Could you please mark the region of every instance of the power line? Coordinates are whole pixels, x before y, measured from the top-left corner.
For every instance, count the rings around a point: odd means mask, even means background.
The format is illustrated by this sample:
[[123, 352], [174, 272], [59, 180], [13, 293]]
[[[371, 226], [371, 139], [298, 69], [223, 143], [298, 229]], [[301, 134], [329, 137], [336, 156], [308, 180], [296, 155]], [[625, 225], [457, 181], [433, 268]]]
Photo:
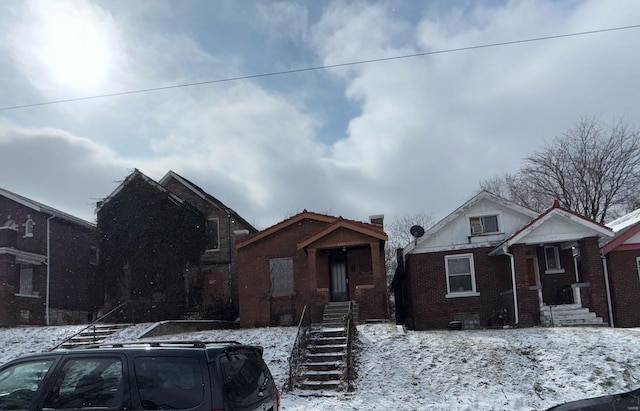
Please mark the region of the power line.
[[549, 36], [472, 46], [417, 53], [405, 55], [373, 59], [296, 69], [234, 77], [190, 83], [111, 93], [29, 104], [12, 106], [0, 107], [0, 111], [5, 111], [39, 106], [50, 105], [127, 95], [144, 93], [211, 84], [277, 76], [344, 67], [396, 60], [413, 58], [433, 55], [481, 49], [495, 47], [573, 37], [616, 31], [640, 28], [640, 24], [636, 25], [624, 26], [604, 29]]

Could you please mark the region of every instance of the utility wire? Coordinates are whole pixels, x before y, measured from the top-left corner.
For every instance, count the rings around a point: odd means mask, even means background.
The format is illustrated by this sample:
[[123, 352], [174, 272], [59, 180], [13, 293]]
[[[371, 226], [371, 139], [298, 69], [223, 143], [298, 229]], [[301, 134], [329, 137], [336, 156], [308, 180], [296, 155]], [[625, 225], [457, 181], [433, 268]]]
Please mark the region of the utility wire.
[[0, 107], [0, 111], [12, 110], [39, 106], [50, 105], [127, 95], [144, 93], [211, 84], [285, 75], [290, 74], [322, 70], [396, 60], [413, 58], [433, 55], [481, 49], [550, 40], [609, 32], [640, 28], [640, 24], [636, 25], [624, 26], [611, 28], [557, 35], [479, 45], [403, 55], [327, 65], [317, 66], [266, 73], [249, 75], [220, 79], [174, 85], [126, 91], [67, 99], [13, 106]]

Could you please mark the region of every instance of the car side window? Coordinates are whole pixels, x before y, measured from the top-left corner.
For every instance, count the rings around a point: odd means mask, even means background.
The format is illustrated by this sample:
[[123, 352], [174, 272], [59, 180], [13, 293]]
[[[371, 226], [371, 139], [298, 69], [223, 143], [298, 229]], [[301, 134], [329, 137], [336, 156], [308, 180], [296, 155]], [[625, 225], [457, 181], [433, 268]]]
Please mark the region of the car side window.
[[39, 388], [45, 376], [54, 362], [54, 359], [36, 360], [21, 362], [5, 369], [0, 372], [0, 410], [7, 410], [30, 409], [32, 401], [35, 399], [35, 395]]
[[265, 395], [275, 389], [273, 381], [265, 363], [256, 353], [250, 352], [230, 352], [223, 354], [220, 358], [220, 364], [227, 398], [234, 407], [243, 408], [255, 403], [262, 401]]
[[202, 403], [204, 399], [204, 382], [200, 363], [196, 358], [190, 357], [139, 357], [134, 360], [137, 388], [143, 409], [187, 409], [195, 407]]
[[116, 357], [93, 357], [91, 358], [73, 358], [66, 361], [53, 386], [52, 390], [48, 395], [44, 405], [44, 409], [80, 409], [87, 408], [122, 409], [124, 398], [123, 394], [124, 388], [123, 368], [121, 359]]

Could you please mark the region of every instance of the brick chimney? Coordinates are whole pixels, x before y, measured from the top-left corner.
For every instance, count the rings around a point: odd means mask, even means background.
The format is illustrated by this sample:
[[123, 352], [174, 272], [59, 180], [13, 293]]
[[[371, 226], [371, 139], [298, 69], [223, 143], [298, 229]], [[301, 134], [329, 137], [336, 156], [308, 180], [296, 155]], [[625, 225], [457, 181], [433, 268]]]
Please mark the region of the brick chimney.
[[370, 219], [370, 224], [380, 226], [378, 227], [383, 228], [384, 215], [382, 214], [378, 215], [373, 215], [369, 217]]

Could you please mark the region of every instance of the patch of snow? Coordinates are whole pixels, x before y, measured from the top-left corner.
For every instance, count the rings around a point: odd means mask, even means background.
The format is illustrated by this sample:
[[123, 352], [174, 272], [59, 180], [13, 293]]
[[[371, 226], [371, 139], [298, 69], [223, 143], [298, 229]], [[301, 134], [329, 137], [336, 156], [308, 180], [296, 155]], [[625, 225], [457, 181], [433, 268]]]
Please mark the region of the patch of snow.
[[[502, 330], [451, 331], [406, 331], [392, 324], [367, 324], [358, 326], [356, 369], [358, 375], [352, 392], [282, 390], [288, 376], [288, 359], [297, 331], [296, 327], [281, 327], [253, 329], [204, 331], [151, 338], [173, 340], [231, 340], [264, 346], [264, 357], [282, 393], [282, 410], [287, 411], [315, 409], [374, 410], [543, 410], [553, 405], [577, 399], [622, 392], [640, 387], [640, 329], [582, 328], [537, 328]], [[77, 331], [80, 327], [21, 327], [0, 329], [0, 364], [27, 353], [48, 350], [65, 337]], [[151, 325], [139, 324], [119, 332], [115, 340], [134, 340]]]
[[625, 228], [635, 224], [640, 221], [640, 208], [622, 216], [615, 220], [605, 225], [616, 233], [624, 229]]

